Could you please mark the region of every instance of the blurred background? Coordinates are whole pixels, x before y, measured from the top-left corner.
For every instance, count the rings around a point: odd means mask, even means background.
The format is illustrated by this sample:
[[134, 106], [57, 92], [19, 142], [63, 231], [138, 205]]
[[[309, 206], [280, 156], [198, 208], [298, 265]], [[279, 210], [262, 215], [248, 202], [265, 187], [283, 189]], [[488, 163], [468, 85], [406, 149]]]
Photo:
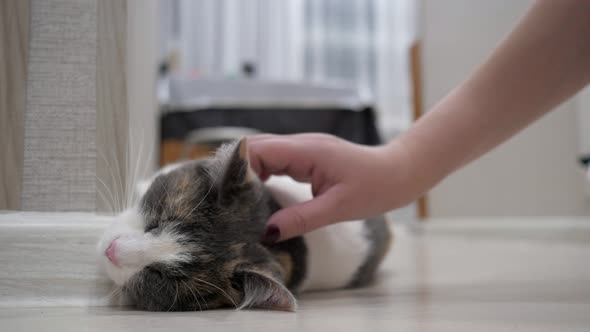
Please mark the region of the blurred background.
[[393, 137], [409, 126], [413, 119], [412, 98], [412, 78], [410, 68], [413, 50], [417, 57], [417, 2], [405, 0], [383, 1], [369, 0], [319, 1], [313, 0], [257, 1], [220, 0], [182, 1], [158, 1], [159, 31], [157, 101], [161, 116], [160, 129], [161, 136], [160, 157], [161, 166], [182, 158], [206, 155], [221, 142], [258, 132], [285, 134], [304, 132], [321, 132], [333, 134], [357, 143], [375, 145]]
[[[423, 103], [429, 108], [464, 79], [479, 64], [525, 12], [531, 1], [497, 1], [325, 0], [259, 0], [255, 1], [219, 0], [177, 1], [158, 2], [159, 31], [160, 39], [158, 43], [160, 71], [158, 87], [158, 100], [162, 115], [160, 162], [164, 164], [179, 157], [177, 145], [196, 144], [191, 153], [198, 155], [200, 142], [243, 133], [228, 126], [283, 134], [310, 131], [328, 132], [359, 143], [376, 144], [394, 138], [424, 112]], [[586, 177], [579, 161], [590, 150], [584, 124], [589, 123], [581, 110], [588, 107], [588, 99], [582, 95], [560, 107], [567, 111], [553, 113], [499, 149], [451, 177], [430, 193], [427, 199], [399, 214], [401, 218], [426, 217], [586, 215], [590, 209]], [[216, 127], [215, 131], [202, 129]]]
[[[0, 209], [47, 211], [102, 211], [113, 209], [112, 198], [128, 191], [122, 184], [172, 162], [205, 156], [222, 143], [246, 135], [262, 132], [285, 134], [304, 132], [325, 132], [362, 144], [376, 145], [395, 138], [472, 72], [514, 26], [532, 2], [528, 0], [451, 0], [447, 1], [425, 0], [206, 0], [48, 1], [30, 0], [28, 11], [31, 30], [20, 36], [28, 47], [22, 71], [23, 100], [7, 100], [22, 108], [22, 113], [3, 111], [3, 135], [12, 137], [2, 148], [4, 164], [1, 180]], [[590, 196], [586, 166], [590, 156], [590, 91], [586, 89], [525, 131], [476, 162], [448, 178], [418, 202], [394, 213], [397, 220], [440, 218], [526, 216], [587, 216], [590, 211]], [[11, 42], [10, 30], [2, 30], [3, 44]], [[20, 55], [4, 54], [9, 59]]]

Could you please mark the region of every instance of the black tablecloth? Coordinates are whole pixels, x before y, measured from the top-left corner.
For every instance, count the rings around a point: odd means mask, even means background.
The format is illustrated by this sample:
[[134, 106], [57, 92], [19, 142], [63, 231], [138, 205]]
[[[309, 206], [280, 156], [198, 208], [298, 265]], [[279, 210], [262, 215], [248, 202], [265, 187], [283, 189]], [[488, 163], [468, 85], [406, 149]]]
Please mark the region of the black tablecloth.
[[377, 145], [381, 142], [376, 125], [375, 111], [371, 108], [356, 110], [332, 108], [304, 109], [291, 109], [287, 108], [273, 109], [231, 108], [206, 108], [192, 111], [169, 111], [161, 115], [161, 137], [162, 141], [170, 139], [184, 139], [191, 131], [202, 128], [224, 126], [232, 126], [252, 128], [266, 133], [285, 134], [308, 132], [319, 132], [332, 134], [353, 142], [368, 145]]

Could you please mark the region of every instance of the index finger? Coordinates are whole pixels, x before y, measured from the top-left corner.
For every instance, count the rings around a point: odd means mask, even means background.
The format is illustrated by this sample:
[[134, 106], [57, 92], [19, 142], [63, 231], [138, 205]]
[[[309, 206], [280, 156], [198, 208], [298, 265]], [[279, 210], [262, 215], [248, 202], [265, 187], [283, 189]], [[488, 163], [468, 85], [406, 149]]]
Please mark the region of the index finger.
[[269, 135], [269, 136], [249, 141], [249, 152], [251, 168], [263, 179], [271, 175], [288, 175], [298, 181], [306, 182], [310, 180], [314, 167], [313, 155], [309, 148], [309, 142], [303, 142], [288, 136], [283, 136]]

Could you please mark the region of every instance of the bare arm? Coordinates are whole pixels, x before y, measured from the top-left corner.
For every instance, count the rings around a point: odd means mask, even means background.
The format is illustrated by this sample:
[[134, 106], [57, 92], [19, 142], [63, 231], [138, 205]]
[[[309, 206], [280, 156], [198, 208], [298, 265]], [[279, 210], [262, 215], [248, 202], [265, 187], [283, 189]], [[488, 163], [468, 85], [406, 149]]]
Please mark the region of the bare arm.
[[416, 184], [423, 191], [427, 190], [450, 173], [494, 148], [585, 86], [590, 81], [590, 1], [570, 0], [540, 0], [534, 5], [516, 28], [481, 67], [466, 81], [454, 90], [402, 136], [398, 143], [403, 144], [407, 149], [416, 177], [421, 182]]
[[467, 80], [453, 91], [399, 138], [382, 147], [375, 148], [352, 144], [330, 136], [313, 134], [289, 136], [261, 136], [253, 138], [250, 153], [253, 166], [259, 174], [287, 174], [299, 180], [312, 183], [315, 199], [283, 209], [271, 217], [265, 238], [267, 242], [286, 239], [334, 222], [367, 217], [405, 205], [420, 196], [449, 174], [503, 142], [585, 86], [590, 81], [590, 0], [538, 0], [516, 28], [497, 48], [486, 62]]

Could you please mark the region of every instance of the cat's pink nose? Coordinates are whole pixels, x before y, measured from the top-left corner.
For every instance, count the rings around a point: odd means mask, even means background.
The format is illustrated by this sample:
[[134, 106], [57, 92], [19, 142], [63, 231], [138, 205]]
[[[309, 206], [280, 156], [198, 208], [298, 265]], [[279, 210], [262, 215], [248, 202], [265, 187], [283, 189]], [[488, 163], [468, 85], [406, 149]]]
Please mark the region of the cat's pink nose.
[[105, 254], [109, 261], [116, 266], [119, 266], [119, 264], [116, 257], [116, 239], [112, 241], [107, 249], [106, 248]]

